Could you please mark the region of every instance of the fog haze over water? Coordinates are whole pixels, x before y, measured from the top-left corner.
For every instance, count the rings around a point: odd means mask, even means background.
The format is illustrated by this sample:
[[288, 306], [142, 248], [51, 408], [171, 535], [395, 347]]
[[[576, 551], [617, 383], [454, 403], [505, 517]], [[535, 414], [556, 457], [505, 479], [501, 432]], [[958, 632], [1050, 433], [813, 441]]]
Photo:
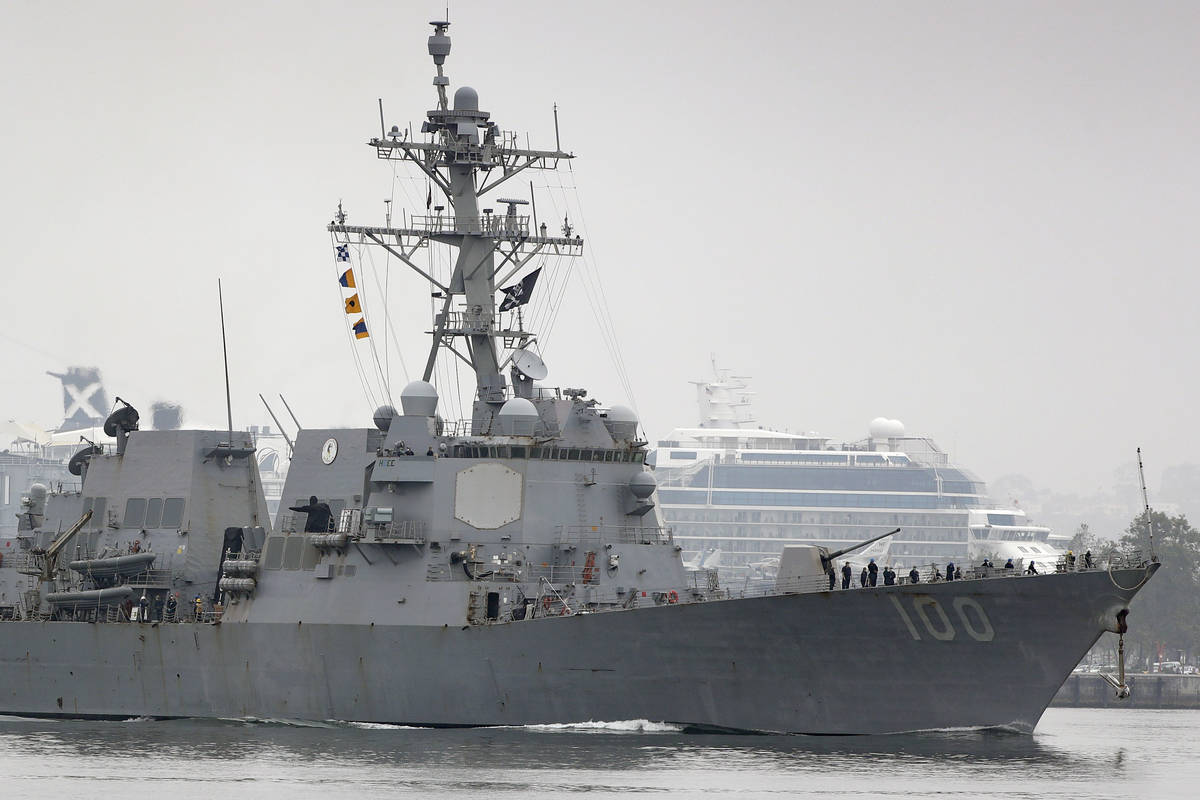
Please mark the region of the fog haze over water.
[[[556, 324], [543, 342], [551, 386], [585, 386], [604, 403], [635, 403], [651, 440], [697, 420], [691, 381], [705, 377], [710, 356], [755, 378], [757, 418], [768, 426], [859, 439], [874, 416], [898, 417], [988, 480], [1019, 472], [1042, 488], [1083, 494], [1107, 487], [1142, 445], [1154, 492], [1166, 467], [1196, 460], [1196, 219], [1200, 217], [1200, 91], [1195, 43], [1200, 37], [1200, 6], [1188, 3], [937, 3], [455, 2], [451, 10], [450, 88], [471, 84], [502, 129], [528, 133], [531, 146], [552, 148], [557, 101], [563, 147], [580, 156], [570, 170], [533, 177], [543, 219], [567, 213], [586, 239], [587, 260], [570, 280]], [[8, 4], [0, 37], [0, 103], [9, 111], [0, 132], [0, 232], [4, 245], [4, 418], [55, 424], [62, 398], [46, 370], [95, 363], [111, 391], [144, 408], [158, 398], [182, 402], [192, 425], [225, 422], [215, 282], [224, 280], [236, 425], [269, 423], [255, 395], [284, 393], [305, 425], [369, 425], [372, 406], [355, 373], [326, 225], [342, 199], [353, 224], [383, 224], [384, 202], [424, 214], [425, 182], [379, 161], [363, 142], [379, 133], [379, 97], [389, 125], [416, 123], [435, 104], [426, 21], [443, 16], [442, 3], [23, 3]], [[412, 378], [427, 354], [428, 289], [394, 264], [388, 291], [399, 350]], [[372, 271], [382, 276], [383, 260], [360, 267], [376, 347], [387, 348], [394, 391], [406, 381], [395, 345], [385, 336]], [[595, 276], [600, 276], [634, 396], [629, 398], [597, 329]], [[529, 192], [519, 178], [497, 194]]]

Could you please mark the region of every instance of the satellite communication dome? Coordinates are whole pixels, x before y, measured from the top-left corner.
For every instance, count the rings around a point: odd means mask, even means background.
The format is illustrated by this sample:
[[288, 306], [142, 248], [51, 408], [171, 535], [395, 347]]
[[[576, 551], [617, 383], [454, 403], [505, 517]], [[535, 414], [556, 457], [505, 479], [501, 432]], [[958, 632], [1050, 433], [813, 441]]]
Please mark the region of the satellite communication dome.
[[479, 107], [478, 92], [469, 86], [462, 86], [455, 91], [453, 102], [453, 109], [457, 111], [478, 111]]
[[611, 436], [617, 441], [627, 441], [635, 439], [639, 420], [635, 412], [626, 406], [614, 405], [608, 409], [605, 419], [605, 424]]
[[28, 494], [31, 499], [35, 501], [39, 501], [44, 500], [47, 494], [47, 487], [43, 484], [36, 482], [30, 485]]
[[501, 433], [513, 435], [533, 435], [536, 424], [539, 420], [539, 415], [536, 407], [529, 399], [514, 397], [504, 403], [497, 415]]
[[886, 439], [903, 437], [905, 433], [905, 428], [902, 422], [898, 420], [881, 417], [877, 417], [870, 422], [868, 429], [870, 437], [874, 439]]
[[381, 431], [386, 432], [389, 428], [391, 421], [397, 414], [396, 409], [390, 405], [380, 405], [374, 412], [373, 417], [373, 421], [376, 427]]
[[639, 421], [635, 412], [628, 407], [621, 405], [613, 405], [608, 411], [608, 418], [615, 422], [629, 422], [636, 423]]
[[401, 403], [403, 414], [407, 416], [434, 416], [438, 401], [438, 394], [436, 388], [429, 383], [421, 380], [411, 382], [405, 386], [401, 393]]
[[649, 472], [643, 471], [634, 475], [629, 484], [630, 488], [633, 493], [640, 501], [649, 498], [653, 493], [657, 487], [656, 480]]

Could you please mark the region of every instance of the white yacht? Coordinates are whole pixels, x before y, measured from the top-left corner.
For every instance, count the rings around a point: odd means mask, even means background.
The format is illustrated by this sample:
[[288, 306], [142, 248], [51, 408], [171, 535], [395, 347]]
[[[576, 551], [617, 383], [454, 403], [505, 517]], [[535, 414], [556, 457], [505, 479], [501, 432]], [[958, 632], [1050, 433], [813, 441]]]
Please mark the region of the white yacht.
[[835, 550], [892, 528], [902, 529], [875, 560], [899, 568], [976, 564], [989, 557], [1000, 568], [1009, 557], [1021, 568], [1033, 560], [1041, 571], [1057, 562], [1064, 553], [1050, 543], [1051, 529], [1032, 524], [1021, 509], [996, 506], [988, 497], [984, 482], [956, 463], [928, 437], [908, 435], [899, 420], [873, 419], [865, 439], [840, 444], [816, 433], [792, 433], [760, 428], [751, 416], [752, 393], [745, 378], [714, 366], [715, 379], [696, 383], [700, 415], [699, 427], [676, 429], [658, 443], [653, 456], [663, 516], [689, 557], [719, 550], [722, 570], [734, 574], [767, 570], [788, 544], [819, 544]]

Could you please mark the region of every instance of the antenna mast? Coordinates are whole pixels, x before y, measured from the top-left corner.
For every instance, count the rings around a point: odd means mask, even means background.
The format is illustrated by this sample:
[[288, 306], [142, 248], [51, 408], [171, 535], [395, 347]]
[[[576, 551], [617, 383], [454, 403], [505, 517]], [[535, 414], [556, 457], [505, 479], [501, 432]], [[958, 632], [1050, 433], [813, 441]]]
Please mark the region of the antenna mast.
[[1153, 524], [1150, 507], [1149, 505], [1140, 446], [1137, 450], [1137, 459], [1139, 476], [1144, 505], [1144, 511], [1148, 527], [1149, 541], [1149, 545], [1151, 560], [1157, 562], [1157, 558], [1154, 547]]
[[233, 446], [231, 402], [225, 324], [223, 309], [223, 295], [220, 278], [218, 278], [218, 287], [220, 316], [222, 339], [227, 407], [228, 430], [229, 434], [228, 445], [232, 450]]
[[[432, 188], [446, 197], [450, 215], [434, 215], [402, 217], [404, 227], [396, 228], [392, 219], [382, 227], [348, 225], [340, 217], [327, 228], [338, 243], [373, 244], [381, 247], [427, 281], [443, 302], [435, 317], [431, 344], [422, 379], [430, 382], [439, 351], [446, 349], [471, 366], [475, 374], [476, 391], [473, 421], [481, 429], [505, 401], [527, 387], [509, 381], [504, 372], [510, 360], [503, 351], [525, 346], [533, 332], [509, 329], [497, 312], [496, 287], [518, 276], [536, 256], [582, 256], [584, 239], [566, 227], [562, 236], [550, 236], [518, 210], [531, 201], [498, 197], [495, 201], [508, 206], [507, 213], [498, 213], [485, 196], [527, 169], [553, 169], [574, 155], [561, 151], [555, 105], [555, 149], [545, 150], [518, 147], [516, 134], [503, 130], [480, 105], [477, 91], [462, 85], [451, 96], [445, 63], [451, 49], [447, 20], [432, 21], [433, 33], [428, 39], [428, 51], [435, 67], [436, 109], [428, 111], [419, 132], [428, 135], [428, 141], [414, 141], [395, 125], [370, 144], [379, 159], [405, 162], [424, 173]], [[414, 260], [416, 252], [432, 243], [457, 249], [450, 277], [443, 284]]]

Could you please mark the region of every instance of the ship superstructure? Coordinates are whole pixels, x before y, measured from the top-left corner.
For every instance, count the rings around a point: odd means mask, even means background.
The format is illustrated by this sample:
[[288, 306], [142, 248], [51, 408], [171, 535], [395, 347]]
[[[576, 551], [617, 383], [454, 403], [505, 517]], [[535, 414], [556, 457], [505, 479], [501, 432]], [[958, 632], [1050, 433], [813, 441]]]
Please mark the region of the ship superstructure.
[[658, 442], [653, 454], [663, 517], [687, 555], [720, 550], [722, 572], [731, 579], [769, 567], [788, 544], [819, 544], [835, 550], [891, 526], [902, 528], [878, 559], [904, 571], [952, 561], [961, 563], [1012, 559], [1022, 569], [1030, 560], [1052, 567], [1063, 553], [1049, 542], [1050, 529], [1032, 524], [1021, 509], [999, 507], [990, 500], [983, 480], [956, 463], [929, 437], [909, 435], [900, 421], [881, 418], [872, 421], [864, 439], [842, 443], [815, 433], [795, 433], [763, 429], [753, 423], [748, 378], [714, 366], [714, 379], [696, 382], [701, 426], [675, 429]]
[[[143, 431], [129, 405], [105, 420], [116, 448], [80, 450], [81, 492], [49, 497], [19, 570], [33, 581], [15, 618], [0, 625], [0, 713], [100, 717], [237, 717], [352, 720], [423, 725], [502, 725], [644, 718], [693, 728], [843, 734], [973, 726], [1032, 728], [1070, 670], [1105, 630], [1123, 631], [1129, 601], [1158, 565], [1132, 555], [1103, 569], [1030, 577], [980, 575], [958, 582], [832, 591], [830, 549], [809, 545], [786, 548], [774, 583], [753, 592], [723, 587], [712, 569], [684, 567], [680, 545], [661, 523], [656, 482], [646, 465], [647, 443], [632, 410], [591, 400], [583, 388], [548, 388], [535, 333], [497, 304], [496, 287], [527, 274], [539, 253], [578, 254], [585, 244], [565, 223], [559, 237], [523, 216], [521, 198], [497, 198], [504, 211], [482, 198], [525, 170], [554, 168], [569, 152], [521, 148], [497, 127], [470, 87], [449, 94], [447, 22], [436, 22], [427, 46], [436, 68], [437, 107], [427, 112], [421, 134], [395, 127], [369, 143], [378, 158], [411, 164], [445, 197], [450, 213], [402, 218], [402, 226], [353, 226], [341, 210], [328, 227], [338, 252], [380, 246], [434, 287], [442, 300], [423, 377], [403, 388], [399, 410], [384, 405], [364, 427], [299, 431], [282, 494], [289, 512], [270, 525], [252, 437], [223, 431]], [[469, 420], [446, 419], [432, 377], [440, 356], [468, 363], [476, 382]], [[432, 244], [456, 249], [448, 279], [423, 270], [414, 253]], [[886, 691], [892, 702], [864, 716], [858, 699]]]

